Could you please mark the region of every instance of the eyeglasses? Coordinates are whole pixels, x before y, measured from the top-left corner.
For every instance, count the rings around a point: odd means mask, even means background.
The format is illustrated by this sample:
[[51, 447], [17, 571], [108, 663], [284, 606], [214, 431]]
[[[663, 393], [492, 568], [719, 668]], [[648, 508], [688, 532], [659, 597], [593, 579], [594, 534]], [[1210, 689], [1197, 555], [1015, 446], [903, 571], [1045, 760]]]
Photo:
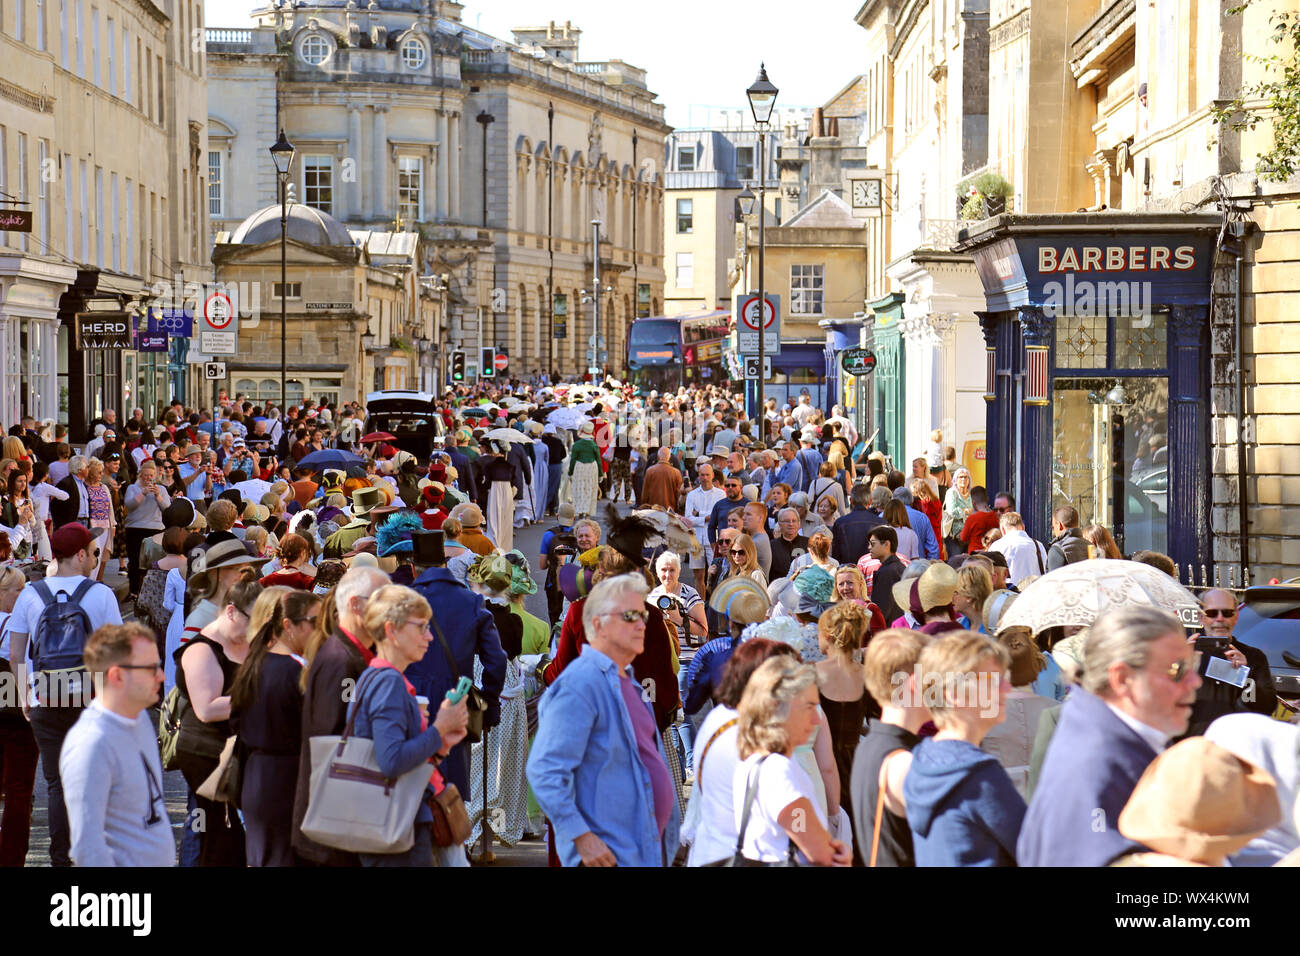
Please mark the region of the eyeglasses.
[[634, 623], [638, 622], [645, 623], [648, 619], [649, 613], [644, 610], [626, 610], [621, 612], [612, 612], [605, 614], [599, 616], [604, 617], [618, 617], [628, 623]]
[[313, 626], [316, 625], [319, 615], [313, 615], [313, 616], [296, 619], [291, 619], [293, 623], [298, 624], [307, 623]]
[[1235, 617], [1238, 613], [1237, 609], [1226, 609], [1211, 608], [1202, 610], [1202, 613], [1205, 617], [1213, 619], [1221, 616], [1225, 618]]
[[122, 669], [135, 670], [142, 670], [156, 672], [165, 671], [161, 661], [155, 664], [141, 665], [122, 664], [112, 665]]
[[1000, 514], [1008, 512], [1011, 508], [1003, 506], [1005, 507], [996, 507], [993, 509], [995, 512]]
[[743, 548], [738, 548], [734, 549], [731, 549], [729, 553], [733, 555], [737, 555], [744, 556], [746, 553]]
[[1183, 658], [1171, 664], [1166, 673], [1172, 682], [1181, 683], [1189, 674], [1199, 671], [1202, 658], [1202, 653], [1198, 651], [1193, 653], [1192, 658]]

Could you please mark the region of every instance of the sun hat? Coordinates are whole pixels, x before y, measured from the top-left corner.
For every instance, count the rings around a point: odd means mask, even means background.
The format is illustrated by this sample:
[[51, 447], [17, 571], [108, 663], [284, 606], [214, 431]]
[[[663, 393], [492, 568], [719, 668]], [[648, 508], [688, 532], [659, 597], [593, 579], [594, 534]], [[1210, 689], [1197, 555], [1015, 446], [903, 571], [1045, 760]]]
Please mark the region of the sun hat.
[[1273, 776], [1200, 735], [1183, 740], [1157, 756], [1145, 770], [1118, 819], [1120, 833], [1155, 852], [1190, 862], [1215, 865], [1279, 822], [1283, 817]]
[[483, 513], [478, 506], [470, 502], [464, 502], [452, 510], [450, 517], [459, 521], [465, 530], [480, 528], [484, 522]]
[[206, 553], [202, 568], [197, 570], [209, 571], [246, 564], [258, 564], [266, 562], [270, 558], [251, 556], [245, 548], [243, 542], [236, 540], [226, 540], [212, 546]]
[[467, 573], [467, 580], [471, 585], [476, 585], [483, 591], [493, 595], [500, 595], [509, 590], [513, 579], [513, 564], [503, 555], [499, 554], [479, 555], [471, 565]]
[[723, 581], [715, 590], [710, 599], [710, 606], [715, 612], [726, 615], [733, 623], [749, 624], [765, 619], [771, 606], [767, 591], [752, 578], [747, 576], [737, 576]]
[[592, 422], [589, 421], [582, 424], [579, 429], [579, 436], [583, 438], [592, 438], [594, 435], [594, 426]]

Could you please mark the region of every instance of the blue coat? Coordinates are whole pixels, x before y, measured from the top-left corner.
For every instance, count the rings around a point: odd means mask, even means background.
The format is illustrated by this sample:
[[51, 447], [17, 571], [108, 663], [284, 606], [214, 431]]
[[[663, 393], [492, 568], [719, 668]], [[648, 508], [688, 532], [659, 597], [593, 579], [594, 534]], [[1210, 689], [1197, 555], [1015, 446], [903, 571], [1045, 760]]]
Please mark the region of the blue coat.
[[1017, 858], [1020, 866], [1103, 866], [1139, 846], [1118, 831], [1118, 818], [1143, 772], [1157, 755], [1150, 745], [1114, 714], [1102, 699], [1076, 686], [1062, 706], [1059, 724], [1048, 748], [1017, 845]]
[[[412, 585], [429, 603], [448, 643], [459, 675], [474, 679], [474, 656], [480, 657], [484, 670], [480, 688], [489, 702], [484, 721], [485, 727], [494, 727], [499, 721], [499, 695], [504, 685], [506, 660], [495, 623], [481, 596], [471, 591], [458, 581], [444, 568], [432, 568], [425, 571]], [[430, 716], [435, 714], [446, 694], [457, 684], [436, 631], [424, 659], [410, 664], [405, 674], [420, 695], [429, 697]], [[444, 778], [456, 785], [463, 795], [469, 795], [470, 740], [466, 739], [454, 747], [441, 767]]]
[[[527, 777], [537, 801], [554, 825], [556, 849], [564, 866], [577, 866], [580, 860], [574, 840], [590, 830], [607, 845], [620, 866], [658, 867], [671, 862], [679, 842], [680, 814], [674, 799], [671, 814], [661, 840], [656, 821], [652, 780], [639, 755], [634, 727], [621, 691], [617, 666], [608, 656], [586, 644], [577, 660], [569, 664], [539, 700], [539, 726], [528, 761]], [[659, 753], [666, 760], [661, 735], [655, 734]], [[649, 702], [645, 706], [654, 718]]]
[[914, 508], [905, 506], [908, 514], [911, 527], [918, 537], [921, 556], [935, 561], [939, 556], [939, 546], [932, 523], [924, 513]]
[[873, 528], [888, 524], [877, 510], [856, 508], [835, 521], [832, 538], [831, 557], [840, 564], [856, 564], [859, 559], [868, 552], [868, 540], [870, 532]]

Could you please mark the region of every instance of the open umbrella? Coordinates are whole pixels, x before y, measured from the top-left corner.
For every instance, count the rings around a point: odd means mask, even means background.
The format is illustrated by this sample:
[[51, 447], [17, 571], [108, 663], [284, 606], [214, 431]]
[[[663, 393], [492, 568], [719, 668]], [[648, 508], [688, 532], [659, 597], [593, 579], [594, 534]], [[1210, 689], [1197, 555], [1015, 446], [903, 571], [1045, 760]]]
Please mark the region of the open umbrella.
[[363, 436], [360, 440], [362, 444], [366, 444], [374, 442], [382, 442], [395, 440], [396, 436], [386, 431], [374, 431]]
[[340, 449], [323, 449], [310, 453], [298, 462], [299, 466], [320, 469], [330, 468], [345, 469], [350, 465], [360, 465], [364, 463], [364, 459], [357, 455]]
[[271, 482], [255, 478], [239, 482], [231, 486], [237, 490], [245, 501], [261, 502], [262, 497], [271, 490]]
[[578, 409], [571, 407], [561, 407], [548, 414], [547, 421], [559, 428], [571, 430], [578, 430], [581, 425], [591, 420]]
[[502, 427], [487, 431], [482, 437], [487, 440], [493, 440], [503, 442], [530, 443], [534, 443], [534, 439], [527, 436], [521, 432], [511, 428]]
[[1055, 626], [1088, 626], [1104, 611], [1119, 607], [1155, 607], [1176, 615], [1185, 627], [1200, 628], [1202, 624], [1199, 603], [1193, 595], [1173, 578], [1153, 567], [1133, 561], [1110, 559], [1093, 559], [1070, 564], [1050, 572], [1031, 583], [1007, 610], [997, 624], [998, 634], [1015, 627], [1027, 627], [1035, 634]]

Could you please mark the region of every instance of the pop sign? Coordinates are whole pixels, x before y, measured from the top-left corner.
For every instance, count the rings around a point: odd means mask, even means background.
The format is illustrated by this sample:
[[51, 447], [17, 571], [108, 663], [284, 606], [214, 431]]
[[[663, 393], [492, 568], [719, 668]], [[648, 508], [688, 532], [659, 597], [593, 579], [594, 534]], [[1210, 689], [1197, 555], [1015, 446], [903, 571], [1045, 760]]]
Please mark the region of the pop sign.
[[846, 373], [853, 376], [865, 376], [870, 374], [876, 366], [877, 361], [874, 352], [865, 348], [852, 348], [842, 351], [841, 356], [841, 366]]

